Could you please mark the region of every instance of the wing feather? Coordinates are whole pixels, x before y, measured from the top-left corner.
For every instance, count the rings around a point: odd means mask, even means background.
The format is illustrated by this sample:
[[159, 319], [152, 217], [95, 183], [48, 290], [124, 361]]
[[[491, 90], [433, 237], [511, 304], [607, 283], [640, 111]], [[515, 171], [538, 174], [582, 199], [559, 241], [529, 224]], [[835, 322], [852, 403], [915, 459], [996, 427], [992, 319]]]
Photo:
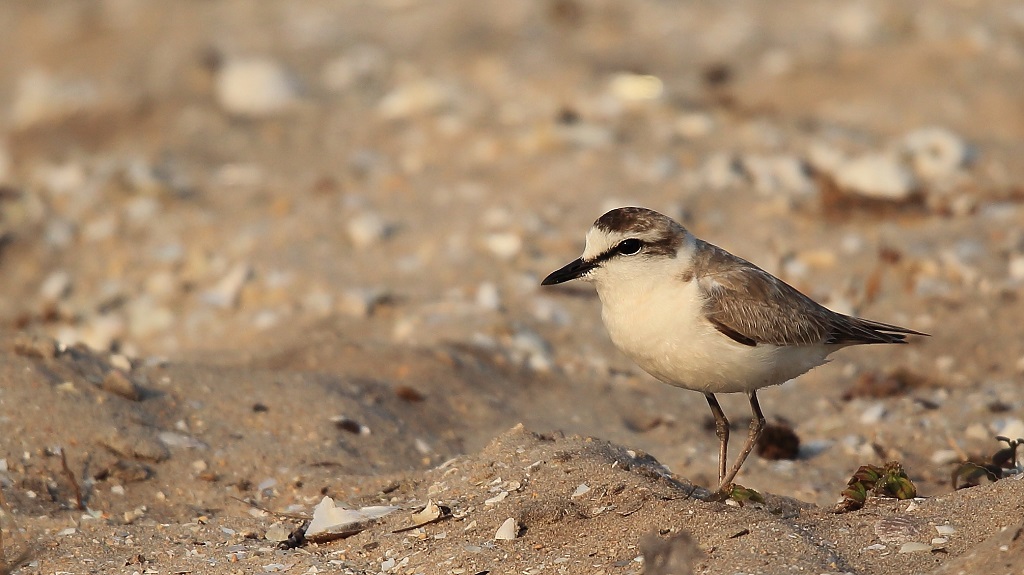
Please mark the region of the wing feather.
[[906, 334], [927, 335], [905, 328], [844, 315], [827, 309], [788, 284], [753, 264], [735, 256], [716, 246], [702, 242], [698, 247], [693, 273], [705, 297], [704, 310], [707, 318], [719, 331], [743, 345], [769, 344], [778, 346], [847, 345], [877, 343], [905, 343]]

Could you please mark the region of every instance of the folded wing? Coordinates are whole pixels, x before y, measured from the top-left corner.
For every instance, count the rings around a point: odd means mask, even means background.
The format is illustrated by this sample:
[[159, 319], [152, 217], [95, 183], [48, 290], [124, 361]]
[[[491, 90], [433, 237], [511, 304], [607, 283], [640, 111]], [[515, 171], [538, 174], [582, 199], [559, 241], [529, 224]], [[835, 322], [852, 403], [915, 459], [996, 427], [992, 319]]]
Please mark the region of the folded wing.
[[784, 282], [758, 267], [711, 244], [704, 244], [707, 249], [703, 264], [694, 274], [705, 298], [704, 309], [707, 318], [719, 331], [743, 345], [769, 344], [780, 346], [825, 345], [849, 345], [883, 343], [905, 343], [906, 334], [927, 335], [907, 328], [844, 315], [827, 309]]

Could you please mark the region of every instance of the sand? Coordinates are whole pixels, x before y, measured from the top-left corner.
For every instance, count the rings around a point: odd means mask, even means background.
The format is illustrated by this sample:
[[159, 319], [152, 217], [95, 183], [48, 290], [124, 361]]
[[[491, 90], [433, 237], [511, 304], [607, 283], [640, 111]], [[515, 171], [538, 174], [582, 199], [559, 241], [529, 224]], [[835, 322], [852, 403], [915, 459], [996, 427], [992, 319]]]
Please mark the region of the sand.
[[[953, 475], [967, 458], [983, 463], [1024, 432], [1020, 287], [1024, 284], [1023, 51], [1019, 10], [1011, 3], [783, 3], [546, 2], [158, 3], [126, 1], [0, 4], [0, 362], [0, 525], [6, 570], [19, 573], [788, 573], [1024, 573], [1024, 483], [1019, 466], [996, 481], [954, 491]], [[795, 460], [750, 456], [737, 481], [764, 495], [764, 502], [713, 502], [708, 490], [717, 480], [717, 437], [701, 394], [660, 385], [615, 350], [600, 324], [600, 304], [590, 285], [538, 286], [544, 275], [580, 255], [585, 230], [605, 209], [639, 204], [673, 215], [699, 236], [760, 265], [833, 309], [929, 332], [909, 345], [848, 349], [805, 376], [758, 394], [769, 421], [793, 430], [776, 441]], [[915, 499], [870, 498], [862, 509], [836, 514], [835, 505], [857, 467], [899, 461], [918, 490]], [[394, 507], [330, 540], [297, 537], [323, 497], [350, 508]], [[721, 397], [738, 444], [748, 423], [744, 397]]]

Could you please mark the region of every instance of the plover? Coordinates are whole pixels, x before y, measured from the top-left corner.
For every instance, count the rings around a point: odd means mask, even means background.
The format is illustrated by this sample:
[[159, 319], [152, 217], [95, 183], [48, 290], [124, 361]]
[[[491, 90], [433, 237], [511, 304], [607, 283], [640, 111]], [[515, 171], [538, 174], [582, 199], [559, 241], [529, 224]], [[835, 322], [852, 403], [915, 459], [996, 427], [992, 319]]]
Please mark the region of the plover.
[[[587, 234], [584, 255], [546, 276], [541, 285], [553, 285], [576, 279], [594, 283], [602, 305], [602, 318], [613, 343], [644, 370], [666, 384], [704, 393], [713, 414], [719, 443], [719, 492], [727, 492], [766, 423], [755, 393], [763, 387], [780, 384], [825, 363], [829, 354], [853, 344], [905, 344], [907, 335], [928, 335], [914, 330], [837, 313], [826, 308], [763, 269], [716, 246], [700, 240], [671, 218], [647, 208], [627, 207], [612, 210], [597, 219]], [[747, 441], [734, 464], [727, 469], [729, 423], [714, 394], [746, 392], [753, 413]]]

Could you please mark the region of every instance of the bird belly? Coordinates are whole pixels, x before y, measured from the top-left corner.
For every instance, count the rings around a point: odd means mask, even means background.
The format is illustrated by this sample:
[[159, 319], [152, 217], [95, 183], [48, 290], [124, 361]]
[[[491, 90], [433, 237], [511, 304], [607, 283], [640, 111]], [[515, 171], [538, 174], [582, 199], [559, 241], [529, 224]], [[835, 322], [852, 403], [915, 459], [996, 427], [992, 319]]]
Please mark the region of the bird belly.
[[670, 385], [707, 393], [748, 392], [767, 386], [780, 384], [824, 363], [830, 350], [822, 346], [777, 346], [765, 344], [750, 346], [739, 343], [718, 331], [703, 315], [702, 304], [695, 285], [688, 284], [681, 294], [677, 283], [675, 291], [668, 294], [648, 292], [633, 298], [603, 298], [602, 316], [613, 343], [627, 356], [655, 378]]

